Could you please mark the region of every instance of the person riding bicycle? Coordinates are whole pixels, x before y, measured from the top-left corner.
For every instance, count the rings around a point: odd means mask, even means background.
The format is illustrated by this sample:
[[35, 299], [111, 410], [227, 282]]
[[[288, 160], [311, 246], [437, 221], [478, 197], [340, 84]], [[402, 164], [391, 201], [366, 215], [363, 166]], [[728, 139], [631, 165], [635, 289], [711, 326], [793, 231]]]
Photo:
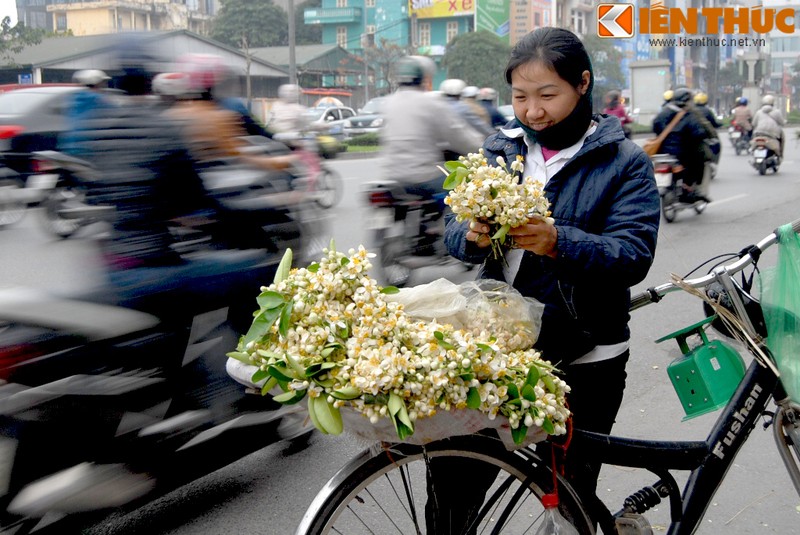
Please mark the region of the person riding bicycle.
[[701, 190], [706, 164], [713, 159], [713, 155], [704, 140], [716, 138], [716, 132], [697, 112], [694, 108], [692, 91], [687, 88], [679, 88], [674, 91], [673, 99], [659, 113], [653, 121], [653, 131], [658, 136], [679, 113], [684, 111], [683, 115], [661, 144], [660, 152], [672, 155], [679, 161], [673, 168], [673, 180], [682, 180], [683, 188], [680, 197], [681, 202], [693, 203], [699, 200], [710, 201]]
[[[522, 293], [545, 304], [540, 337], [534, 345], [561, 370], [571, 390], [567, 397], [575, 428], [609, 433], [622, 401], [629, 350], [630, 287], [645, 279], [654, 259], [660, 219], [660, 201], [650, 160], [640, 147], [626, 138], [617, 119], [592, 114], [593, 67], [581, 39], [568, 30], [545, 26], [526, 35], [514, 46], [504, 74], [511, 87], [515, 121], [483, 142], [483, 148], [489, 163], [501, 156], [507, 163], [524, 156], [524, 174], [542, 182], [556, 224], [537, 218], [509, 231], [515, 247], [505, 252], [505, 262], [491, 254], [489, 225], [479, 220], [460, 223], [448, 213], [445, 240], [450, 255], [464, 261], [482, 264], [481, 277], [506, 281]], [[433, 480], [450, 490], [448, 503], [455, 511], [451, 533], [467, 533], [463, 529], [481, 498], [477, 490], [484, 479], [469, 467], [445, 466]], [[591, 453], [570, 447], [566, 457], [566, 476], [588, 494], [596, 487], [599, 465], [591, 461]]]
[[[484, 138], [475, 130], [442, 99], [432, 98], [427, 94], [431, 89], [432, 79], [435, 73], [435, 65], [431, 59], [423, 56], [406, 56], [395, 64], [394, 77], [399, 86], [396, 92], [387, 97], [382, 106], [382, 115], [385, 119], [385, 125], [381, 130], [380, 135], [383, 176], [400, 181], [407, 192], [425, 199], [444, 198], [443, 177], [437, 166], [443, 164], [445, 150], [450, 150], [458, 154], [465, 154], [476, 151]], [[432, 218], [431, 224], [422, 230], [429, 244], [441, 238], [435, 234], [436, 220], [440, 219], [444, 208], [443, 199], [436, 207], [436, 213], [427, 215]]]
[[765, 95], [762, 99], [762, 106], [756, 113], [752, 122], [752, 129], [753, 137], [760, 136], [764, 136], [768, 138], [767, 147], [774, 151], [782, 159], [785, 142], [782, 126], [786, 123], [780, 111], [774, 108], [774, 97], [771, 95]]
[[737, 104], [732, 113], [733, 113], [731, 124], [740, 131], [745, 140], [749, 142], [752, 136], [752, 125], [753, 115], [748, 106], [749, 101], [745, 96], [738, 99]]

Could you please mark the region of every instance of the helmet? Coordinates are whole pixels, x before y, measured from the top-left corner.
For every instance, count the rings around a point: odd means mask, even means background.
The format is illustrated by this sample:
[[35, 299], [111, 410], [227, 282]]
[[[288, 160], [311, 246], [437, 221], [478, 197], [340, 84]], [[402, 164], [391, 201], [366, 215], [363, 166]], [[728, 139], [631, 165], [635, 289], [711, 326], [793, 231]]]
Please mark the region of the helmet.
[[479, 88], [475, 86], [466, 86], [461, 92], [461, 98], [476, 98], [479, 92]]
[[762, 105], [767, 105], [771, 106], [774, 105], [775, 100], [773, 95], [765, 95], [762, 99]]
[[496, 100], [497, 96], [497, 91], [490, 87], [481, 88], [478, 94], [478, 100], [487, 101], [492, 101]]
[[663, 98], [665, 102], [669, 102], [673, 99], [674, 95], [674, 93], [672, 90], [668, 90], [663, 93]]
[[232, 71], [229, 69], [220, 56], [208, 54], [191, 53], [181, 56], [178, 60], [179, 71], [187, 75], [188, 78], [187, 87], [188, 92], [201, 94], [206, 93], [211, 93], [213, 89], [217, 87], [232, 76]]
[[282, 101], [295, 103], [299, 101], [300, 95], [302, 91], [298, 85], [294, 84], [282, 84], [278, 89], [278, 96]]
[[679, 107], [683, 107], [692, 101], [693, 96], [691, 90], [687, 88], [679, 88], [675, 90], [674, 89], [672, 102]]
[[738, 99], [738, 104], [746, 106], [749, 102], [749, 100], [745, 97], [740, 97], [739, 101]]
[[694, 100], [695, 104], [701, 105], [705, 105], [708, 101], [708, 95], [703, 92], [699, 92], [694, 96]]
[[189, 81], [187, 73], [177, 72], [171, 72], [167, 73], [161, 73], [155, 76], [152, 82], [152, 89], [154, 93], [165, 96], [180, 96], [189, 93]]
[[465, 82], [460, 79], [448, 79], [443, 81], [440, 85], [439, 90], [445, 95], [451, 97], [460, 97], [463, 90], [467, 87]]
[[73, 82], [90, 87], [94, 87], [106, 81], [110, 80], [110, 78], [104, 71], [95, 69], [90, 69], [86, 70], [82, 70], [76, 71], [73, 75]]
[[394, 66], [394, 79], [401, 85], [421, 85], [426, 77], [433, 77], [436, 70], [436, 65], [430, 58], [423, 56], [406, 56], [397, 61]]

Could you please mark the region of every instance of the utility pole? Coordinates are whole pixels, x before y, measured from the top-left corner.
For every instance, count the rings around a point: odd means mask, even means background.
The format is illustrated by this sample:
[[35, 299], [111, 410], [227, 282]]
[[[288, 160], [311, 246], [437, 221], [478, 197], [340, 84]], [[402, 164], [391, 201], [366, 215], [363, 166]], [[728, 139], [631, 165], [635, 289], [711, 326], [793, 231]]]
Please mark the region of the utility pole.
[[288, 20], [289, 61], [289, 80], [291, 84], [297, 84], [297, 72], [295, 50], [296, 42], [295, 25], [294, 0], [287, 0]]
[[367, 48], [369, 44], [369, 40], [367, 32], [367, 0], [364, 0], [363, 14], [362, 18], [363, 26], [363, 32], [362, 36], [363, 49], [362, 47], [364, 66], [364, 99], [365, 105], [369, 100], [369, 65], [367, 52]]

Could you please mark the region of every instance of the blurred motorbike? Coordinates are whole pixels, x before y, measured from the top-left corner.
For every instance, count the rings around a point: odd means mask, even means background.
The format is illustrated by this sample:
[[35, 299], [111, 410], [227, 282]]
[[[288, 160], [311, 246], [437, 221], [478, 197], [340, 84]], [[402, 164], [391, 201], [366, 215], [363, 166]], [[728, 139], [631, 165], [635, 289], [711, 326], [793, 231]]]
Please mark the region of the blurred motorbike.
[[342, 178], [337, 172], [326, 165], [324, 160], [336, 158], [341, 149], [341, 145], [334, 137], [324, 134], [312, 132], [308, 133], [300, 132], [276, 134], [274, 138], [290, 146], [299, 160], [300, 173], [305, 177], [305, 188], [307, 193], [312, 196], [315, 202], [322, 208], [330, 208], [336, 205], [341, 199], [343, 192]]
[[[674, 176], [678, 160], [671, 154], [655, 154], [651, 159], [653, 163], [655, 177], [661, 201], [661, 208], [664, 219], [669, 223], [674, 222], [679, 212], [688, 209], [693, 209], [697, 214], [701, 214], [705, 209], [708, 203], [702, 199], [698, 199], [691, 202], [686, 202], [681, 199], [684, 190], [682, 182]], [[712, 172], [709, 166], [714, 164], [708, 163], [703, 182], [697, 189], [704, 195]]]
[[[0, 523], [0, 530], [64, 533], [67, 528], [93, 523], [113, 509], [133, 508], [280, 440], [301, 440], [309, 431], [300, 415], [255, 392], [246, 390], [227, 375], [225, 353], [235, 347], [240, 334], [230, 322], [227, 308], [198, 313], [177, 302], [173, 310], [155, 315], [115, 306], [105, 287], [82, 295], [65, 297], [18, 289], [0, 290]], [[286, 248], [314, 255], [304, 245], [319, 228], [303, 211], [310, 204], [287, 183], [260, 184], [248, 171], [222, 168], [208, 171], [202, 179], [213, 196], [226, 208], [218, 220], [205, 213], [189, 214], [174, 224], [179, 235], [175, 248], [182, 254], [215, 253], [249, 258], [248, 246], [274, 252], [262, 266], [273, 271]], [[86, 205], [61, 209], [65, 218], [75, 215], [109, 220], [115, 216], [112, 207]], [[38, 155], [57, 167], [85, 168], [91, 164], [56, 153]], [[242, 228], [241, 220], [259, 226], [252, 234]], [[233, 225], [222, 220], [228, 210], [235, 215]]]
[[745, 131], [740, 127], [734, 124], [728, 128], [729, 138], [737, 156], [744, 152], [746, 154], [749, 150], [749, 139]]
[[441, 215], [443, 203], [444, 192], [440, 198], [428, 199], [407, 193], [400, 183], [392, 180], [370, 181], [364, 185], [368, 204], [367, 228], [372, 235], [372, 240], [381, 263], [383, 276], [386, 284], [399, 287], [407, 284], [414, 270], [430, 266], [454, 264], [460, 265], [469, 270], [473, 268], [473, 264], [465, 264], [449, 256], [443, 243], [444, 219]]
[[751, 142], [751, 157], [750, 162], [753, 167], [758, 171], [759, 175], [765, 175], [768, 170], [772, 169], [774, 173], [777, 173], [781, 162], [781, 158], [778, 154], [780, 144], [778, 140], [764, 134], [755, 134]]

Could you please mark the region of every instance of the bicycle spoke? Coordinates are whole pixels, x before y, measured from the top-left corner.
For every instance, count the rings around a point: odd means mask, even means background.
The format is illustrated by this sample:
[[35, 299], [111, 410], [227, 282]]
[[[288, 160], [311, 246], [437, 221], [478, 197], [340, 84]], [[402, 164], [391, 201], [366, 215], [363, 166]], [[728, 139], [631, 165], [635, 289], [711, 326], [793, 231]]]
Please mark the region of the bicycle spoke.
[[530, 479], [526, 479], [519, 487], [512, 497], [511, 501], [502, 513], [498, 520], [494, 530], [492, 531], [492, 535], [499, 535], [503, 526], [505, 525], [512, 513], [509, 509], [517, 504], [526, 492], [529, 492], [529, 487], [531, 483]]

